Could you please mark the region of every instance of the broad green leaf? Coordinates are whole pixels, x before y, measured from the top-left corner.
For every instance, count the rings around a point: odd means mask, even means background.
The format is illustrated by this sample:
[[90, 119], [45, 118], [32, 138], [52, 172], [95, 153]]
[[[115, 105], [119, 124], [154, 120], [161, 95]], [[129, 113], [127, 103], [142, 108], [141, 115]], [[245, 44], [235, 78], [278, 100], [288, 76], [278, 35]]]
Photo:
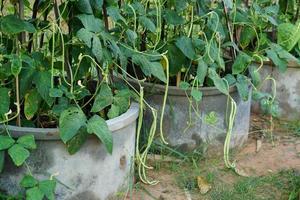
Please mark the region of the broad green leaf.
[[167, 47], [168, 53], [167, 55], [169, 60], [169, 70], [171, 75], [176, 75], [181, 69], [185, 64], [188, 59], [185, 56], [177, 46], [173, 44], [169, 44]]
[[202, 100], [202, 92], [199, 90], [195, 88], [192, 88], [191, 92], [191, 96], [192, 96], [194, 100], [198, 102]]
[[59, 120], [59, 126], [60, 136], [63, 142], [65, 143], [72, 139], [77, 133], [81, 127], [86, 125], [86, 120], [87, 120], [85, 115], [81, 109], [77, 107], [70, 107], [61, 113]]
[[94, 134], [102, 141], [106, 148], [109, 153], [112, 154], [113, 144], [113, 139], [112, 134], [107, 125], [105, 120], [100, 117], [101, 116], [95, 115], [93, 117], [89, 119], [87, 125], [87, 129], [88, 133], [93, 134]]
[[27, 135], [23, 136], [19, 138], [18, 137], [17, 143], [28, 149], [36, 149], [37, 146], [36, 145], [34, 135]]
[[38, 184], [38, 180], [36, 180], [33, 176], [29, 175], [25, 175], [22, 179], [20, 183], [20, 187], [21, 186], [24, 188], [30, 188], [34, 187]]
[[125, 89], [118, 91], [114, 97], [113, 104], [117, 106], [118, 106], [119, 110], [119, 115], [125, 113], [128, 109], [130, 105], [130, 100], [131, 94], [129, 89]]
[[50, 88], [49, 92], [49, 96], [55, 98], [64, 96], [63, 95], [63, 91], [61, 89], [57, 88]]
[[119, 106], [118, 106], [114, 104], [112, 104], [110, 109], [109, 110], [107, 115], [109, 119], [112, 119], [119, 116], [120, 114], [120, 110]]
[[2, 173], [4, 167], [5, 157], [5, 152], [4, 151], [0, 151], [0, 173]]
[[76, 16], [81, 22], [86, 30], [97, 33], [102, 31], [105, 30], [103, 23], [100, 19], [95, 17], [94, 15], [81, 14]]
[[179, 88], [183, 90], [188, 90], [190, 86], [191, 85], [187, 82], [181, 81], [179, 84]]
[[202, 86], [203, 86], [204, 81], [206, 76], [207, 76], [208, 67], [206, 63], [202, 60], [204, 59], [200, 59], [199, 61], [198, 59], [197, 75], [196, 77], [201, 87]]
[[300, 23], [299, 23], [296, 25], [294, 25], [290, 23], [283, 23], [278, 26], [278, 35], [277, 33], [278, 39], [278, 44], [285, 48], [287, 51], [291, 51], [299, 41], [300, 39]]
[[51, 79], [52, 77], [50, 72], [46, 71], [41, 71], [37, 73], [36, 73], [33, 80], [36, 86], [37, 90], [40, 95], [46, 102], [50, 107], [54, 102], [54, 98], [50, 97], [49, 92], [50, 92], [51, 84]]
[[242, 28], [240, 39], [240, 44], [243, 49], [247, 47], [248, 47], [248, 46], [253, 40], [254, 38], [255, 40], [256, 35], [255, 30], [252, 28], [254, 27], [246, 26]]
[[243, 101], [247, 101], [249, 98], [249, 83], [247, 77], [243, 75], [239, 74], [237, 76], [237, 80], [236, 84], [239, 94]]
[[22, 66], [22, 61], [20, 57], [20, 56], [14, 54], [14, 55], [11, 56], [11, 73], [16, 77], [21, 72]]
[[139, 17], [139, 23], [148, 30], [154, 33], [156, 32], [156, 27], [154, 23], [153, 24], [152, 20], [144, 16], [140, 16], [142, 17]]
[[34, 33], [36, 30], [34, 26], [30, 23], [22, 20], [15, 15], [9, 15], [2, 17], [0, 21], [0, 26], [1, 32], [3, 32], [7, 34], [17, 34], [25, 31], [27, 32]]
[[43, 200], [44, 196], [44, 195], [41, 190], [37, 187], [35, 187], [28, 189], [26, 192], [26, 200]]
[[38, 186], [39, 190], [46, 196], [48, 200], [55, 200], [55, 195], [56, 181], [54, 180], [43, 180], [45, 181], [41, 181]]
[[119, 21], [123, 21], [125, 24], [126, 22], [125, 18], [121, 15], [118, 8], [113, 6], [111, 6], [107, 8], [107, 12], [110, 17], [116, 22]]
[[260, 74], [257, 70], [257, 69], [258, 68], [253, 65], [252, 64], [249, 68], [249, 72], [252, 80], [252, 82], [255, 87], [259, 86], [259, 85], [261, 82], [261, 78]]
[[241, 52], [236, 58], [233, 64], [232, 69], [232, 73], [234, 74], [238, 74], [243, 72], [247, 69], [248, 65], [252, 62], [252, 58], [246, 54]]
[[95, 99], [93, 106], [91, 110], [93, 112], [98, 112], [102, 110], [108, 106], [112, 104], [113, 100], [113, 94], [110, 87], [106, 84], [105, 83], [101, 85], [100, 90]]
[[135, 31], [133, 31], [129, 29], [127, 31], [126, 29], [126, 34], [129, 41], [133, 46], [135, 46], [136, 40], [138, 37]]
[[18, 144], [14, 144], [13, 146], [9, 148], [8, 153], [16, 166], [18, 166], [18, 167], [22, 165], [29, 156], [30, 155], [29, 151], [22, 146], [23, 145]]
[[185, 20], [179, 15], [178, 14], [176, 11], [172, 10], [166, 10], [165, 13], [164, 17], [167, 23], [167, 24], [176, 25], [174, 26], [184, 24]]
[[280, 72], [285, 72], [287, 67], [287, 61], [284, 60], [278, 57], [277, 53], [272, 49], [267, 49], [269, 50], [266, 50], [267, 55], [278, 68]]
[[102, 11], [103, 1], [104, 0], [90, 0], [91, 4], [93, 8], [100, 12]]
[[0, 106], [0, 116], [4, 115], [5, 114], [9, 111], [10, 102], [9, 89], [4, 87], [0, 87], [0, 103], [1, 101]]
[[70, 140], [66, 143], [67, 147], [67, 149], [70, 155], [72, 155], [79, 151], [83, 144], [84, 144], [88, 137], [88, 133], [87, 132], [86, 127], [81, 127], [78, 131], [76, 135]]
[[147, 58], [146, 56], [139, 54], [134, 54], [132, 57], [132, 59], [133, 63], [139, 66], [144, 74], [146, 75], [144, 76], [150, 76], [151, 74], [151, 63]]
[[229, 88], [225, 81], [221, 78], [220, 77], [216, 72], [214, 69], [210, 69], [210, 67], [208, 72], [209, 76], [213, 81], [216, 88], [222, 93], [226, 95], [229, 95]]
[[10, 148], [15, 142], [16, 141], [12, 138], [8, 136], [6, 136], [0, 135], [0, 151], [3, 150]]
[[95, 34], [91, 32], [84, 28], [81, 28], [76, 34], [77, 37], [84, 42], [87, 46], [88, 47], [92, 49], [92, 52], [93, 54], [96, 58], [98, 62], [101, 62], [101, 60], [103, 56], [103, 51], [101, 43], [99, 37]]
[[80, 12], [81, 11], [82, 13], [89, 14], [93, 14], [92, 5], [91, 7], [90, 0], [80, 0], [78, 1], [74, 1], [76, 2], [76, 6]]
[[181, 12], [183, 11], [187, 8], [189, 4], [188, 4], [187, 0], [175, 0], [175, 5], [176, 11]]
[[213, 112], [211, 112], [207, 114], [206, 114], [204, 119], [205, 123], [209, 124], [210, 125], [215, 125], [218, 121], [218, 119], [216, 113], [212, 111]]
[[227, 82], [228, 82], [229, 86], [233, 85], [237, 82], [236, 81], [235, 77], [231, 74], [226, 74], [224, 78]]
[[25, 96], [24, 108], [24, 112], [26, 119], [30, 120], [31, 119], [32, 119], [37, 112], [39, 108], [40, 100], [41, 102], [41, 97], [36, 89], [29, 91]]
[[223, 1], [225, 5], [228, 9], [232, 9], [233, 7], [233, 0], [223, 0]]
[[161, 63], [157, 62], [152, 62], [151, 65], [151, 74], [160, 80], [165, 83], [167, 82], [166, 76], [165, 74], [162, 66]]
[[181, 37], [177, 39], [176, 44], [176, 45], [181, 51], [185, 56], [192, 60], [194, 60], [196, 56], [196, 54], [193, 46], [192, 39], [185, 36], [181, 36]]

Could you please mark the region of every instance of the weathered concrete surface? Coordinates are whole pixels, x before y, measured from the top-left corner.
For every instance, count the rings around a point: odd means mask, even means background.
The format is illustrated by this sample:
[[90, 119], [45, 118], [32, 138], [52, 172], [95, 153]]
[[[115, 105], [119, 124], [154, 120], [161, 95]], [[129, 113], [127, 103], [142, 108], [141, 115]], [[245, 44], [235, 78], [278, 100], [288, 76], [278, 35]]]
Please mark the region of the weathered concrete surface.
[[[277, 68], [273, 67], [271, 63], [266, 62], [261, 73], [262, 77], [264, 77], [266, 73], [271, 74], [276, 81], [276, 99], [279, 103], [279, 117], [283, 119], [294, 120], [300, 120], [300, 66], [295, 65], [290, 63], [285, 73], [279, 72]], [[272, 91], [272, 85], [270, 82], [264, 86], [261, 90], [268, 92]], [[257, 112], [259, 110], [255, 104], [252, 109]]]
[[[227, 123], [225, 117], [226, 113], [227, 97], [219, 92], [216, 88], [202, 88], [203, 96], [202, 101], [198, 104], [193, 103], [194, 108], [198, 107], [198, 111], [193, 110], [193, 108], [190, 110], [190, 104], [187, 96], [189, 94], [175, 87], [170, 87], [163, 123], [163, 128], [165, 136], [170, 145], [184, 151], [190, 151], [198, 148], [204, 145], [218, 145], [223, 144], [226, 135]], [[232, 137], [231, 144], [232, 147], [240, 146], [247, 140], [249, 128], [250, 116], [251, 98], [246, 102], [241, 99], [235, 88], [231, 88], [231, 95], [237, 103], [237, 110]], [[151, 84], [145, 84], [144, 86], [147, 94], [146, 98], [148, 103], [159, 110], [159, 117], [162, 106], [164, 87], [159, 85], [154, 86]], [[213, 126], [205, 122], [205, 116], [212, 112], [216, 113], [217, 121]], [[146, 124], [150, 124], [152, 120], [152, 115], [148, 112], [145, 117]], [[251, 97], [251, 91], [249, 97]]]
[[[58, 130], [52, 129], [51, 134], [36, 129], [35, 135], [40, 139], [37, 143], [38, 147], [37, 150], [33, 151], [27, 163], [33, 175], [41, 179], [48, 179], [50, 175], [58, 174], [56, 177], [59, 181], [56, 192], [56, 200], [104, 200], [120, 194], [123, 190], [126, 192], [133, 177], [134, 154], [135, 146], [136, 120], [138, 116], [138, 105], [133, 104], [127, 112], [117, 118], [107, 121], [108, 126], [113, 132], [113, 152], [110, 156], [106, 151], [104, 145], [95, 137], [91, 137], [75, 155], [70, 156], [66, 150], [65, 146], [60, 140], [56, 140], [58, 134]], [[4, 173], [0, 174], [0, 190], [6, 190], [11, 194], [15, 194], [22, 190], [19, 186], [19, 182], [24, 174], [28, 173], [26, 167], [17, 168], [7, 159], [5, 166]], [[16, 130], [12, 131], [12, 135], [21, 135], [21, 132]], [[45, 135], [50, 138], [45, 139]]]

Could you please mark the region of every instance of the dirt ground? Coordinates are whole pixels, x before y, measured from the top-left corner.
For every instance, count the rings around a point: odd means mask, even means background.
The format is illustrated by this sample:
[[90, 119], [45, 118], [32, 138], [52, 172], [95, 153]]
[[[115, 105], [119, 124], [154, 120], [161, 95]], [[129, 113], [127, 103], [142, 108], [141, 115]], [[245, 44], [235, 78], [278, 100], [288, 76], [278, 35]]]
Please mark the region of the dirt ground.
[[[272, 134], [266, 129], [270, 129], [270, 120], [253, 114], [251, 122], [251, 133], [247, 142], [243, 147], [231, 153], [231, 158], [236, 160], [237, 171], [240, 175], [224, 167], [222, 156], [222, 151], [214, 152], [208, 152], [204, 158], [198, 160], [186, 161], [181, 162], [174, 158], [174, 161], [159, 160], [151, 161], [155, 169], [149, 172], [149, 177], [153, 178], [160, 181], [157, 185], [151, 186], [137, 182], [134, 191], [128, 199], [137, 200], [176, 200], [227, 199], [270, 199], [275, 200], [288, 199], [293, 186], [291, 182], [300, 182], [300, 137], [293, 133], [296, 129], [295, 126], [276, 121], [274, 123]], [[201, 194], [200, 190], [204, 187], [209, 190], [206, 194]], [[196, 179], [199, 178], [204, 180], [199, 184]]]

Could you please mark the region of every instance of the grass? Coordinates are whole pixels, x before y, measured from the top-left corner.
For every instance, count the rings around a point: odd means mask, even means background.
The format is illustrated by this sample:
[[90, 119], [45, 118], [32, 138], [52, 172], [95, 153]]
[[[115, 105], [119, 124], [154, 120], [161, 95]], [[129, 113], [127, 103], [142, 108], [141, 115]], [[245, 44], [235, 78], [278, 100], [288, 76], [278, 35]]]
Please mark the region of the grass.
[[[241, 177], [231, 170], [225, 169], [223, 163], [222, 155], [217, 157], [210, 158], [206, 158], [205, 154], [202, 150], [186, 154], [177, 151], [173, 149], [164, 148], [160, 143], [153, 146], [152, 152], [180, 158], [184, 158], [184, 162], [171, 162], [157, 161], [154, 165], [156, 170], [162, 170], [173, 175], [174, 177], [174, 182], [179, 188], [189, 190], [193, 197], [192, 199], [217, 200], [295, 200], [299, 200], [300, 184], [300, 171], [287, 170], [260, 177]], [[201, 195], [197, 183], [197, 176], [203, 177], [208, 183], [212, 185], [212, 189], [205, 195]]]

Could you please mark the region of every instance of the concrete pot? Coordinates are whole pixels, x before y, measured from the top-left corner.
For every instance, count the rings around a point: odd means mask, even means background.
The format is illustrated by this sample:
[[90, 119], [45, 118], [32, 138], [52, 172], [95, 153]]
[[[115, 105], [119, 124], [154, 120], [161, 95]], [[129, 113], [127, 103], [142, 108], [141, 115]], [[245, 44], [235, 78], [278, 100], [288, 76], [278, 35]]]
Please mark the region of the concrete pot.
[[[271, 62], [265, 62], [263, 67], [264, 71], [262, 71], [262, 76], [266, 73], [271, 74], [276, 81], [276, 100], [278, 101], [280, 110], [279, 115], [280, 118], [290, 120], [300, 120], [300, 64], [290, 62], [285, 73], [281, 73], [277, 68], [275, 68]], [[263, 87], [263, 91], [272, 92], [272, 84], [268, 83]], [[257, 111], [257, 108], [254, 107], [254, 111]]]
[[[188, 127], [189, 117], [189, 101], [187, 97], [190, 93], [190, 91], [186, 92], [174, 86], [170, 86], [168, 92], [168, 96], [163, 123], [163, 128], [166, 139], [172, 147], [177, 147], [178, 150], [183, 151], [190, 151], [199, 148], [202, 144], [215, 145], [223, 145], [226, 136], [227, 124], [225, 119], [227, 99], [227, 96], [221, 93], [214, 87], [207, 87], [200, 89], [203, 93], [202, 101], [198, 104], [199, 108], [199, 116], [193, 110], [191, 111], [192, 125]], [[236, 102], [237, 104], [237, 112], [231, 143], [231, 147], [237, 147], [242, 145], [247, 139], [249, 130], [250, 116], [251, 98], [246, 102], [241, 99], [235, 87], [230, 89], [230, 93]], [[145, 93], [145, 97], [147, 102], [158, 110], [160, 116], [165, 88], [163, 85], [144, 83], [143, 85]], [[204, 122], [204, 117], [214, 111], [217, 117], [217, 122], [213, 126]], [[148, 111], [145, 116], [146, 126], [151, 124], [152, 116]], [[249, 91], [249, 97], [251, 97], [251, 88]], [[132, 81], [130, 82], [137, 87], [137, 85]], [[148, 126], [145, 130], [149, 130]]]
[[[32, 152], [30, 158], [26, 161], [29, 167], [34, 176], [40, 179], [48, 179], [51, 174], [59, 174], [55, 177], [59, 180], [56, 191], [56, 200], [102, 200], [111, 199], [122, 192], [126, 192], [133, 179], [133, 172], [135, 145], [136, 121], [139, 109], [138, 104], [132, 104], [130, 108], [127, 112], [116, 118], [106, 121], [113, 134], [113, 151], [112, 155], [108, 154], [103, 144], [95, 137], [89, 138], [81, 149], [74, 155], [69, 155], [64, 144], [60, 141], [59, 136], [58, 129], [24, 128], [23, 127], [7, 126], [8, 130], [16, 138], [26, 134], [34, 134], [37, 140], [38, 149]], [[16, 194], [22, 190], [19, 185], [19, 183], [24, 174], [28, 173], [26, 167], [17, 168], [7, 159], [3, 173], [0, 174], [0, 190], [6, 191], [10, 194]]]

